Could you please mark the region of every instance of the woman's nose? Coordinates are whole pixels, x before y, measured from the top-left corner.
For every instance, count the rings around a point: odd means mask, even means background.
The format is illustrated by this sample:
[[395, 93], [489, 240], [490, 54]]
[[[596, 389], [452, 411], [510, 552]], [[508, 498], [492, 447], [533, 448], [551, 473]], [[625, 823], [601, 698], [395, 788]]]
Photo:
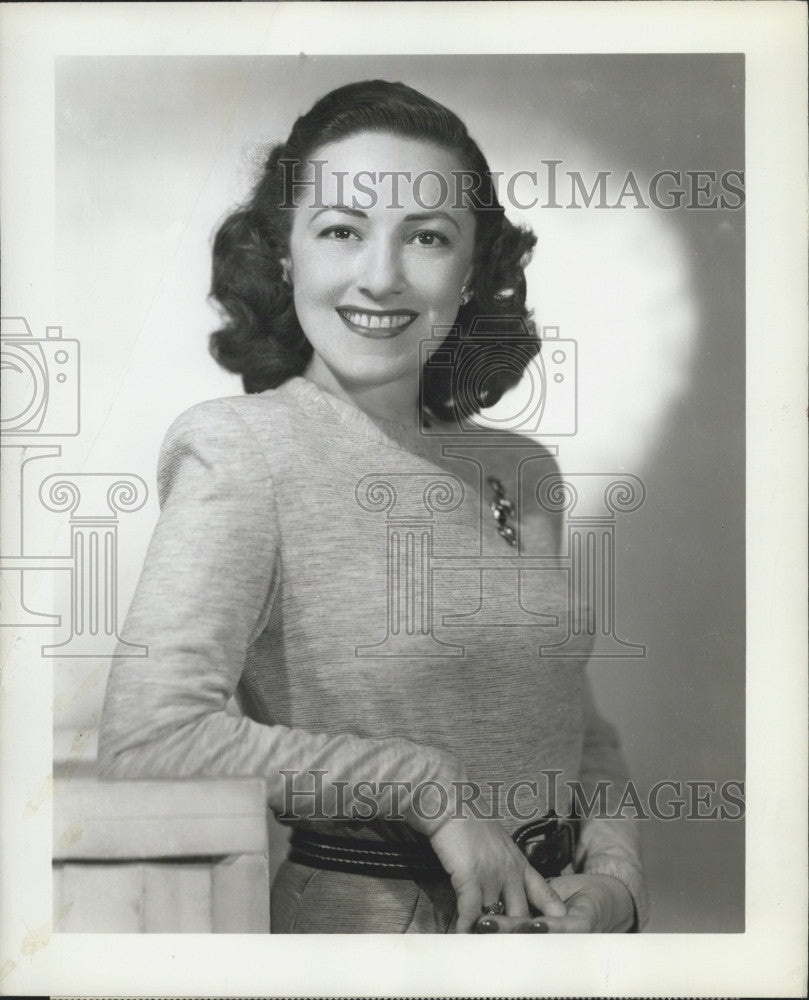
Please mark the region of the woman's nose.
[[371, 298], [378, 300], [401, 293], [404, 289], [406, 282], [402, 267], [401, 254], [399, 248], [386, 241], [369, 241], [361, 260], [357, 283], [359, 290]]

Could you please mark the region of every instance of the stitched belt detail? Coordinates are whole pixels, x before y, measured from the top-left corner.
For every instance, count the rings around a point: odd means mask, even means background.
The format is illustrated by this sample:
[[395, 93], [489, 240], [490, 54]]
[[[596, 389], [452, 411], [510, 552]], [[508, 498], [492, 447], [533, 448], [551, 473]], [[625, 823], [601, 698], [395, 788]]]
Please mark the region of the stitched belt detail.
[[382, 877], [413, 879], [429, 877], [448, 877], [435, 854], [427, 843], [423, 848], [416, 844], [399, 847], [384, 843], [349, 837], [335, 836], [317, 833], [295, 827], [291, 834], [289, 860], [316, 868]]
[[[406, 879], [449, 878], [428, 842], [396, 845], [351, 837], [324, 834], [296, 827], [291, 832], [289, 861], [320, 869], [349, 872], [371, 876]], [[576, 831], [573, 823], [553, 814], [520, 827], [513, 835], [513, 839], [533, 867], [545, 878], [556, 877], [573, 861]]]

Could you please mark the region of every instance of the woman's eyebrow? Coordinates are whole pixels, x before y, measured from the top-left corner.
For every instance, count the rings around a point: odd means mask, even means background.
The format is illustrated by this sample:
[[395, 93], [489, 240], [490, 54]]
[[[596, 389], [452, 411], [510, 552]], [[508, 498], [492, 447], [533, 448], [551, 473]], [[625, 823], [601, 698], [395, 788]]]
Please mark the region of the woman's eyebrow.
[[367, 213], [361, 210], [344, 205], [330, 205], [321, 208], [312, 215], [311, 220], [313, 221], [322, 214], [329, 211], [336, 211], [356, 217], [367, 218]]
[[405, 218], [405, 222], [418, 221], [429, 221], [438, 218], [446, 220], [450, 223], [460, 232], [460, 227], [456, 220], [450, 215], [443, 211], [438, 210], [436, 211], [430, 211], [422, 213], [410, 214]]
[[[444, 211], [437, 210], [411, 214], [405, 217], [405, 222], [411, 222], [428, 221], [436, 219], [442, 219], [448, 222], [461, 232], [460, 226], [452, 216]], [[337, 204], [321, 207], [311, 217], [312, 222], [325, 212], [334, 211], [360, 218], [368, 219], [367, 212], [344, 205]]]

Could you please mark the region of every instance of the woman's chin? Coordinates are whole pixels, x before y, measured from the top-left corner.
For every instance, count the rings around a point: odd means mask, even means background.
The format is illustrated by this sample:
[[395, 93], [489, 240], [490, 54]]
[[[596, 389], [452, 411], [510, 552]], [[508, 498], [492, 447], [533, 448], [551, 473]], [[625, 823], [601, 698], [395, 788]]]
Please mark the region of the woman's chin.
[[418, 368], [410, 366], [376, 366], [369, 365], [348, 369], [344, 368], [334, 373], [340, 383], [353, 391], [373, 390], [405, 383], [412, 383], [413, 391], [417, 392], [418, 376]]

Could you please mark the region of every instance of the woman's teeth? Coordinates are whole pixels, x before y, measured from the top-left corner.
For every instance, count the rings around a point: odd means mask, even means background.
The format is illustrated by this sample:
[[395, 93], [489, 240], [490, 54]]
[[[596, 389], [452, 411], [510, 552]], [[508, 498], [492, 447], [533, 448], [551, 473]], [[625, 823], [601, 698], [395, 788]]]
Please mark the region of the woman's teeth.
[[410, 322], [412, 318], [410, 314], [389, 315], [381, 315], [347, 311], [343, 311], [342, 313], [348, 321], [355, 325], [365, 327], [370, 329], [379, 328], [395, 328], [403, 326]]

